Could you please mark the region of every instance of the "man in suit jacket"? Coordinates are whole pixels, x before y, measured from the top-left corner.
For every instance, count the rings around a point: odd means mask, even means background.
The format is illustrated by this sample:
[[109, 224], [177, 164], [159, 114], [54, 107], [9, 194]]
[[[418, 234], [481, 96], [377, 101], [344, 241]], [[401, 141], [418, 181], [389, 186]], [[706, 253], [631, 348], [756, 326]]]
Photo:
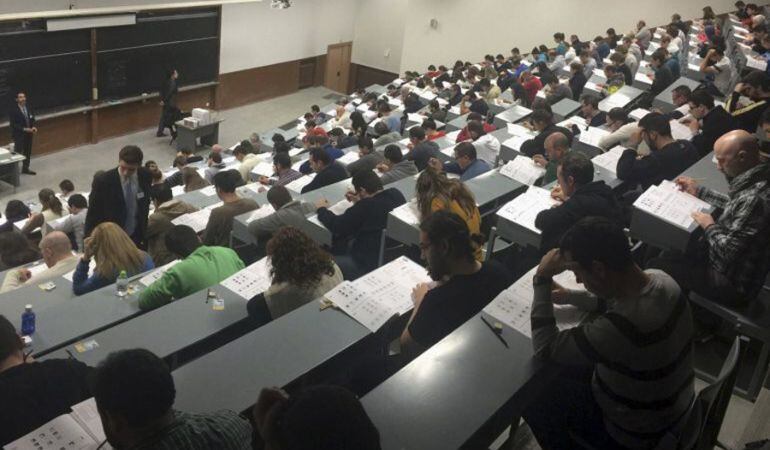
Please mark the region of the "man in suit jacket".
[[16, 98], [17, 106], [13, 107], [9, 113], [9, 117], [14, 145], [14, 149], [16, 153], [21, 153], [25, 158], [22, 164], [22, 173], [36, 176], [36, 172], [29, 169], [31, 156], [33, 135], [37, 132], [34, 115], [30, 112], [26, 102], [26, 96], [24, 92], [19, 92]]
[[168, 123], [170, 117], [177, 109], [177, 103], [178, 85], [177, 81], [178, 77], [178, 72], [175, 68], [169, 71], [169, 72], [160, 92], [160, 104], [162, 107], [162, 111], [156, 136], [160, 137], [164, 136], [164, 131]]
[[138, 246], [145, 248], [145, 235], [148, 218], [152, 177], [150, 172], [142, 167], [143, 153], [139, 147], [130, 145], [122, 148], [119, 154], [119, 166], [94, 177], [89, 202], [89, 207], [86, 219], [85, 233], [87, 237], [95, 227], [103, 222], [113, 222], [122, 227]]

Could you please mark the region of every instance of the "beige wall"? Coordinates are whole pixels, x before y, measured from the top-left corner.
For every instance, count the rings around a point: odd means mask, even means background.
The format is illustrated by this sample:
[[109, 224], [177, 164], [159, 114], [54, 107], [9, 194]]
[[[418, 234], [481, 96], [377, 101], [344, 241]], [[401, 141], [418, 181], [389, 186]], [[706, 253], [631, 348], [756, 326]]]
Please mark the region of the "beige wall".
[[358, 0], [355, 22], [354, 41], [351, 60], [355, 63], [395, 73], [399, 72], [401, 66], [405, 26], [409, 0]]

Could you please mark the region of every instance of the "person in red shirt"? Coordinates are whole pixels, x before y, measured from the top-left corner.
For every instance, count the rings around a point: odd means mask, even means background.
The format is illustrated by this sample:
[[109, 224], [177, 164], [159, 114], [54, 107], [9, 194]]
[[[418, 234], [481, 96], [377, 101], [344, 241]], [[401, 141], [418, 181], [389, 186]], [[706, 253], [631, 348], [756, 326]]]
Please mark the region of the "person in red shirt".
[[522, 72], [520, 78], [520, 82], [526, 93], [528, 100], [530, 104], [534, 101], [537, 94], [543, 87], [542, 83], [539, 78], [531, 74], [529, 70]]
[[447, 132], [443, 131], [438, 131], [436, 121], [430, 118], [426, 118], [422, 123], [422, 128], [425, 129], [427, 139], [430, 141], [433, 141], [445, 136]]
[[[477, 121], [482, 123], [485, 133], [489, 133], [496, 130], [496, 127], [493, 125], [488, 123], [480, 114], [476, 113], [469, 113], [466, 123], [473, 121]], [[467, 126], [461, 130], [456, 139], [456, 143], [458, 143], [469, 140], [472, 140], [470, 133]]]

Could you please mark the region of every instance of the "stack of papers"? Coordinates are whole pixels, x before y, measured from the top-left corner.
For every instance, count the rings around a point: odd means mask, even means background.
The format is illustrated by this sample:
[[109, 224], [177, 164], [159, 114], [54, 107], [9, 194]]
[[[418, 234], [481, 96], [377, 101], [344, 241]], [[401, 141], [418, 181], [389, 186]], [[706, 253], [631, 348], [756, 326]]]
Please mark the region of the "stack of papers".
[[500, 169], [500, 173], [525, 185], [531, 185], [544, 176], [546, 170], [534, 163], [533, 159], [520, 155], [507, 163]]
[[690, 215], [696, 211], [708, 212], [712, 209], [711, 205], [687, 193], [680, 191], [676, 185], [672, 182], [665, 180], [658, 186], [651, 186], [632, 204], [638, 209], [661, 219], [669, 223], [687, 230], [696, 224]]
[[186, 225], [192, 228], [197, 233], [202, 232], [206, 227], [212, 210], [205, 208], [192, 213], [184, 214], [171, 221], [175, 225]]
[[617, 164], [625, 149], [619, 145], [606, 152], [598, 155], [591, 159], [594, 166], [600, 167], [610, 172], [613, 176], [617, 177]]
[[646, 109], [641, 108], [637, 108], [629, 113], [629, 117], [630, 117], [637, 121], [641, 120], [643, 117], [650, 113], [650, 111]]
[[257, 295], [266, 291], [270, 286], [272, 282], [270, 275], [270, 267], [267, 256], [256, 262], [224, 280], [221, 285], [244, 299], [249, 300]]
[[693, 133], [689, 126], [683, 124], [676, 120], [671, 120], [670, 125], [673, 138], [679, 140], [689, 140], [693, 137]]
[[313, 173], [299, 178], [285, 185], [285, 187], [289, 190], [297, 193], [301, 193], [302, 189], [311, 182], [314, 177], [315, 177], [315, 173]]
[[413, 200], [392, 210], [390, 214], [402, 221], [408, 224], [415, 225], [419, 225], [420, 219], [419, 221], [420, 214], [417, 205], [416, 200]]
[[181, 261], [177, 259], [158, 268], [154, 270], [140, 279], [139, 282], [145, 286], [148, 287], [153, 283], [161, 278], [163, 274], [167, 272], [171, 268]]
[[538, 234], [542, 233], [535, 225], [535, 220], [539, 213], [552, 207], [558, 204], [558, 201], [552, 199], [549, 191], [540, 187], [530, 186], [526, 192], [518, 196], [506, 204], [498, 210], [497, 215], [509, 221], [520, 225]]
[[414, 287], [420, 283], [429, 283], [431, 280], [425, 269], [407, 258], [403, 256], [352, 282], [345, 281], [325, 294], [325, 298], [334, 304], [371, 331], [376, 332], [393, 316], [406, 314], [413, 308], [412, 291]]
[[250, 172], [258, 176], [262, 176], [271, 177], [274, 173], [273, 164], [266, 162], [259, 162]]
[[610, 133], [609, 131], [599, 128], [594, 127], [590, 127], [586, 130], [581, 132], [579, 136], [580, 142], [593, 147], [599, 147], [599, 143], [602, 138], [609, 135]]
[[[534, 288], [532, 284], [532, 279], [537, 269], [537, 265], [507, 289], [500, 293], [483, 311], [498, 321], [530, 338], [532, 337], [531, 326], [531, 313], [534, 296]], [[561, 331], [578, 326], [587, 314], [572, 305], [554, 305], [554, 315], [557, 326]], [[571, 272], [565, 272], [559, 276], [574, 277]], [[559, 281], [554, 277], [554, 281]]]

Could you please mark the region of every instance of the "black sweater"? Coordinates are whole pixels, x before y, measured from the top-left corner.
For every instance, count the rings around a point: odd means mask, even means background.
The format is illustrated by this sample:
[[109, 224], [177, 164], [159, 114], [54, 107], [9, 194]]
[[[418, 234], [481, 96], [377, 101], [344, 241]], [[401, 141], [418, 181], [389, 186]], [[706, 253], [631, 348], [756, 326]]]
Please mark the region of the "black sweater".
[[348, 178], [348, 174], [344, 166], [335, 161], [316, 174], [313, 180], [302, 189], [301, 193], [306, 193], [343, 180]]
[[631, 183], [641, 184], [643, 189], [647, 189], [650, 185], [657, 185], [663, 180], [672, 180], [697, 161], [699, 157], [693, 145], [689, 141], [679, 140], [671, 143], [658, 150], [652, 150], [649, 156], [638, 159], [635, 151], [628, 149], [624, 151], [618, 162], [616, 170], [618, 179]]

